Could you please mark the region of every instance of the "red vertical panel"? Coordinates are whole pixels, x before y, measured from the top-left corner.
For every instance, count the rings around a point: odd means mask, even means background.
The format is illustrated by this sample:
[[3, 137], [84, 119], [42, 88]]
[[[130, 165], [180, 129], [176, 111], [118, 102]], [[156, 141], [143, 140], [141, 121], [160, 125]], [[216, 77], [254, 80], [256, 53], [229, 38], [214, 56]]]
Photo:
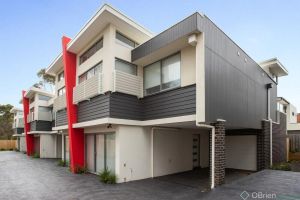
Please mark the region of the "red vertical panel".
[[30, 156], [34, 153], [34, 135], [31, 135], [27, 133], [30, 132], [30, 124], [27, 120], [27, 116], [29, 113], [29, 99], [25, 97], [26, 90], [25, 92], [23, 89], [22, 93], [22, 97], [24, 116], [24, 130], [26, 138], [26, 147], [27, 155]]
[[70, 151], [70, 165], [72, 172], [76, 172], [76, 167], [84, 167], [84, 129], [77, 129], [73, 128], [73, 124], [77, 122], [77, 105], [73, 105], [73, 89], [76, 85], [76, 54], [67, 51], [67, 45], [71, 39], [64, 36], [62, 39], [63, 56], [64, 70], [65, 79], [66, 97], [68, 124], [69, 143]]

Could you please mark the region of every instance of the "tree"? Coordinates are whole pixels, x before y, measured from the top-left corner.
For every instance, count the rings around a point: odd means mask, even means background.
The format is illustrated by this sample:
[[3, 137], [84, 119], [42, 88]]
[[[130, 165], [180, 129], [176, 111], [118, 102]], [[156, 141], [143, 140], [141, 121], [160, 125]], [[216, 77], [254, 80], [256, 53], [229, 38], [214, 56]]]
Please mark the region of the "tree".
[[38, 82], [33, 85], [33, 87], [40, 88], [44, 88], [46, 91], [46, 86], [49, 85], [51, 90], [52, 91], [53, 91], [53, 87], [55, 82], [55, 77], [51, 75], [46, 73], [46, 69], [44, 68], [39, 71], [38, 70], [37, 76], [42, 80]]
[[14, 132], [13, 131], [12, 127], [13, 119], [13, 114], [9, 112], [13, 107], [13, 106], [9, 104], [3, 105], [0, 104], [0, 138], [4, 138], [9, 139], [11, 138]]

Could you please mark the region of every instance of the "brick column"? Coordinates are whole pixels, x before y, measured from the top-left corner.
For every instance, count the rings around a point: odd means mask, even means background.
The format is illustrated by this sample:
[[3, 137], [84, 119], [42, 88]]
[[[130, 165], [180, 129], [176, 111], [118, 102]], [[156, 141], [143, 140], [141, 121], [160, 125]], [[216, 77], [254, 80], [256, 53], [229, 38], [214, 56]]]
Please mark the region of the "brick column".
[[270, 122], [265, 120], [263, 120], [262, 123], [262, 128], [261, 133], [257, 135], [257, 169], [258, 171], [269, 168], [270, 166]]
[[[223, 184], [225, 181], [225, 161], [226, 163], [225, 154], [225, 121], [223, 120], [217, 120], [216, 122], [211, 125], [215, 126], [215, 169], [215, 186]], [[212, 175], [212, 170], [211, 161], [210, 164], [210, 178]], [[211, 147], [210, 150], [210, 161], [212, 157]], [[210, 145], [211, 143], [211, 133], [210, 135]]]

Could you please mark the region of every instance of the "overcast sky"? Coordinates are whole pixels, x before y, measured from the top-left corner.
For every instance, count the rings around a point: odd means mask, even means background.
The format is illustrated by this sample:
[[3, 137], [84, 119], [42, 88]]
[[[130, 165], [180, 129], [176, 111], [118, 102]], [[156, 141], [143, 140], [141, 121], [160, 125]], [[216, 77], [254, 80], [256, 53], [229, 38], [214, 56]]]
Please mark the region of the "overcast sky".
[[299, 81], [300, 69], [299, 63], [300, 55], [300, 1], [252, 0], [231, 1], [211, 0], [189, 0], [137, 1], [113, 0], [109, 1], [89, 0], [2, 0], [0, 6], [0, 57], [1, 61], [0, 68], [0, 104], [10, 104], [21, 107], [19, 103], [22, 89], [27, 89], [38, 80], [36, 74], [40, 68], [48, 67], [51, 62], [61, 50], [61, 39], [62, 35], [73, 37], [104, 3], [108, 3], [153, 32], [157, 34], [193, 13], [197, 11], [205, 14], [242, 48], [257, 62], [276, 56], [289, 71], [288, 77], [279, 78], [278, 95], [284, 97], [300, 109], [300, 85]]

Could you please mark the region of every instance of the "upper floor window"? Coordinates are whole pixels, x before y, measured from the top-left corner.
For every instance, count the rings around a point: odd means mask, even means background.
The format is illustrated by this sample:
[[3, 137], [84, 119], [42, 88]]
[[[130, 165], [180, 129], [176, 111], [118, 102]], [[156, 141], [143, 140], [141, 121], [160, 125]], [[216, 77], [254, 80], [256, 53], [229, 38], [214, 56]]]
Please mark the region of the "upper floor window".
[[85, 62], [87, 60], [93, 55], [100, 49], [103, 47], [103, 38], [102, 38], [96, 42], [87, 50], [81, 55], [79, 60], [79, 64], [81, 64]]
[[134, 47], [139, 46], [137, 45], [139, 44], [134, 41], [130, 39], [122, 34], [118, 32], [116, 32], [116, 39], [121, 42], [133, 48], [136, 48]]
[[33, 98], [30, 98], [29, 102], [32, 103], [35, 101], [35, 97], [31, 97]]
[[101, 62], [97, 64], [86, 72], [79, 76], [79, 81], [77, 82], [81, 83], [86, 80], [94, 76], [95, 75], [99, 74], [102, 70], [102, 62]]
[[50, 107], [40, 106], [38, 108], [39, 113], [40, 112], [50, 112], [51, 110], [51, 108]]
[[154, 63], [149, 65], [144, 68], [144, 95], [148, 95], [180, 86], [180, 78], [181, 80], [180, 71], [180, 53], [173, 55]]
[[137, 75], [137, 66], [133, 64], [123, 60], [116, 58], [115, 61], [115, 70], [121, 71], [129, 74], [136, 75]]
[[65, 87], [60, 88], [57, 92], [58, 96], [63, 96], [61, 95], [65, 94]]
[[51, 100], [51, 97], [43, 95], [38, 94], [40, 95], [38, 95], [39, 99], [39, 100], [48, 101], [50, 98]]
[[62, 71], [62, 72], [58, 74], [58, 82], [64, 79], [64, 71]]

